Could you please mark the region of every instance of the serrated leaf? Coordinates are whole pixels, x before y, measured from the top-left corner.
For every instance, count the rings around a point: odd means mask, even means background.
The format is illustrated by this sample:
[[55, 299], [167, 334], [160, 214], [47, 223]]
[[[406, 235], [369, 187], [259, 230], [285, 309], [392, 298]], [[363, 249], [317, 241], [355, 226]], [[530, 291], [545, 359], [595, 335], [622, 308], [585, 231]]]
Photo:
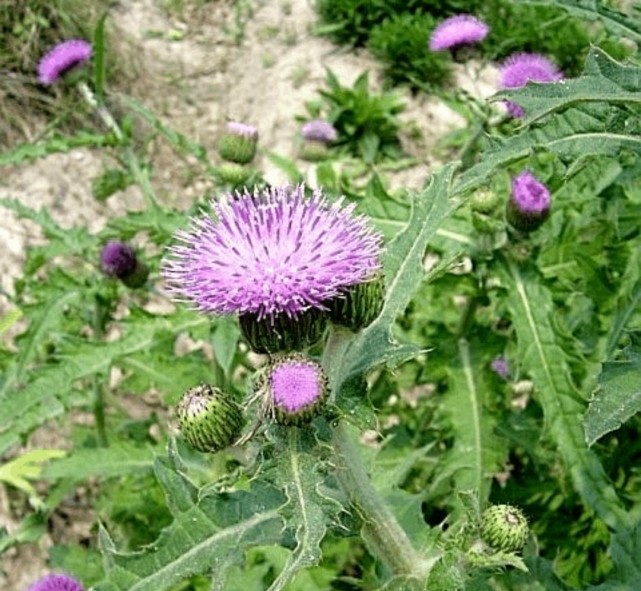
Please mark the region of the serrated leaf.
[[59, 458], [65, 455], [64, 450], [52, 449], [37, 449], [23, 453], [12, 460], [0, 466], [0, 480], [25, 492], [31, 496], [37, 496], [36, 491], [29, 481], [41, 478], [42, 468], [42, 464], [55, 458]]
[[91, 476], [106, 478], [120, 476], [132, 473], [140, 473], [152, 470], [154, 453], [151, 447], [142, 447], [123, 442], [119, 442], [107, 448], [98, 448], [94, 449], [80, 448], [75, 450], [66, 457], [50, 462], [42, 473], [43, 478], [53, 480], [64, 478], [75, 480], [82, 480]]
[[337, 513], [343, 508], [335, 502], [321, 495], [319, 491], [324, 483], [324, 478], [318, 468], [319, 458], [312, 455], [315, 443], [310, 432], [297, 429], [288, 429], [287, 434], [287, 441], [284, 449], [278, 450], [278, 481], [288, 498], [288, 502], [279, 513], [284, 517], [286, 525], [295, 531], [296, 547], [276, 579], [269, 588], [269, 591], [282, 591], [301, 569], [317, 565], [321, 558], [320, 544], [327, 530], [328, 523], [333, 521], [332, 513]]
[[450, 455], [446, 462], [455, 466], [453, 477], [458, 491], [472, 490], [477, 494], [480, 502], [484, 505], [489, 495], [492, 476], [500, 470], [505, 454], [504, 447], [494, 432], [497, 420], [486, 410], [490, 392], [488, 384], [483, 381], [484, 367], [476, 349], [480, 346], [474, 348], [463, 338], [458, 341], [458, 357], [448, 371], [450, 379], [447, 392], [441, 404], [448, 415], [454, 429], [454, 445]]
[[426, 247], [448, 214], [448, 192], [455, 166], [451, 163], [435, 173], [426, 189], [415, 198], [411, 218], [406, 226], [388, 246], [384, 261], [384, 268], [386, 288], [386, 299], [380, 315], [351, 341], [342, 357], [340, 366], [330, 373], [331, 385], [338, 391], [343, 383], [352, 376], [363, 373], [379, 363], [397, 364], [414, 356], [419, 351], [418, 347], [411, 345], [402, 345], [392, 341], [391, 328], [397, 318], [406, 308], [413, 294], [425, 277], [422, 262]]
[[120, 340], [108, 343], [78, 343], [73, 354], [56, 365], [50, 365], [40, 371], [38, 376], [19, 391], [6, 391], [0, 398], [0, 415], [3, 421], [0, 437], [0, 454], [34, 428], [40, 425], [44, 419], [60, 413], [66, 400], [66, 396], [73, 388], [74, 381], [104, 372], [119, 358], [124, 358], [154, 346], [158, 333], [169, 332], [176, 334], [205, 324], [207, 319], [190, 314], [169, 318], [156, 318], [125, 324], [125, 333]]
[[584, 418], [585, 437], [587, 444], [591, 446], [601, 437], [607, 433], [617, 429], [624, 423], [641, 410], [641, 339], [635, 338], [633, 342], [625, 351], [626, 359], [606, 362], [602, 366], [602, 370], [598, 378], [598, 387], [589, 405]]
[[[626, 36], [637, 41], [641, 41], [641, 20], [633, 18], [612, 8], [602, 1], [598, 0], [517, 0], [523, 4], [527, 4], [551, 6], [562, 8], [571, 14], [588, 21], [599, 20], [603, 23], [604, 27], [614, 33]], [[630, 7], [638, 13], [638, 8], [634, 5]]]
[[95, 586], [95, 591], [164, 591], [197, 574], [213, 574], [218, 585], [224, 585], [228, 567], [242, 560], [246, 548], [260, 544], [277, 544], [281, 541], [282, 522], [276, 510], [285, 502], [283, 495], [274, 488], [255, 482], [251, 490], [209, 495], [197, 500], [192, 484], [166, 460], [157, 459], [155, 466], [156, 474], [164, 489], [174, 517], [173, 523], [163, 531], [158, 540], [140, 551], [126, 554], [117, 552], [105, 530], [101, 531], [100, 539], [104, 557], [105, 579]]
[[581, 422], [584, 405], [578, 398], [571, 376], [566, 354], [559, 344], [552, 325], [554, 306], [550, 292], [537, 282], [537, 276], [531, 271], [521, 271], [511, 262], [505, 278], [509, 294], [507, 301], [518, 340], [519, 356], [524, 367], [533, 379], [538, 399], [543, 408], [547, 428], [556, 444], [575, 487], [586, 507], [593, 511], [606, 523], [615, 530], [624, 528], [627, 518], [614, 489], [597, 457], [586, 447]]

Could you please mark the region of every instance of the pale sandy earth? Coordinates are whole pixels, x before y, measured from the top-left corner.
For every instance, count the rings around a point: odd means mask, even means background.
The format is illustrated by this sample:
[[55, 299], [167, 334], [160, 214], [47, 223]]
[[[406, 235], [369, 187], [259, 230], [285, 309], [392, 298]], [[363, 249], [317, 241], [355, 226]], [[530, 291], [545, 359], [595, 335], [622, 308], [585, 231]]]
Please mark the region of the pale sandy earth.
[[[366, 69], [375, 88], [380, 88], [379, 67], [366, 52], [347, 51], [309, 33], [316, 16], [308, 0], [267, 0], [239, 3], [253, 8], [253, 15], [241, 14], [246, 20], [242, 42], [235, 44], [233, 35], [237, 15], [231, 2], [206, 3], [206, 9], [187, 15], [184, 21], [167, 15], [160, 0], [122, 0], [111, 13], [111, 26], [116, 32], [120, 52], [127, 56], [136, 75], [134, 85], [125, 91], [141, 100], [171, 126], [205, 145], [214, 157], [217, 138], [229, 118], [253, 124], [259, 128], [261, 148], [294, 158], [300, 125], [294, 116], [306, 114], [305, 101], [317, 98], [319, 89], [324, 87], [326, 68], [331, 69], [343, 84], [350, 84]], [[83, 149], [48, 157], [31, 164], [3, 170], [0, 179], [0, 197], [16, 198], [34, 208], [45, 207], [63, 227], [85, 223], [92, 232], [99, 231], [110, 217], [143, 207], [143, 199], [134, 187], [112, 197], [104, 204], [92, 199], [89, 181], [100, 173], [104, 159], [99, 152]], [[421, 130], [419, 139], [408, 132], [403, 147], [421, 163], [390, 178], [391, 186], [419, 188], [436, 162], [430, 153], [439, 136], [464, 124], [462, 118], [438, 100], [425, 96], [414, 98], [404, 92], [408, 110], [401, 117], [408, 127]], [[192, 176], [193, 167], [177, 158], [165, 145], [154, 146], [156, 169], [154, 184], [164, 202], [183, 206], [210, 188], [207, 179]], [[42, 241], [36, 225], [18, 220], [4, 209], [0, 218], [0, 289], [12, 294], [14, 278], [19, 277], [26, 247]], [[61, 537], [60, 531], [44, 535], [39, 545], [24, 546], [5, 555], [0, 564], [0, 588], [10, 591], [22, 591], [44, 572], [48, 548]], [[470, 67], [457, 66], [456, 74], [460, 85], [476, 96], [489, 96], [495, 92], [496, 70], [486, 67], [480, 74]], [[71, 501], [64, 506], [71, 517], [62, 537], [66, 540], [87, 538], [94, 516], [76, 509]], [[14, 531], [17, 524], [11, 514], [6, 491], [0, 484], [0, 525]], [[269, 183], [285, 182], [285, 175], [260, 154], [258, 163]], [[40, 446], [65, 446], [60, 434], [49, 433], [47, 441], [36, 440]], [[312, 165], [300, 164], [313, 182]], [[0, 315], [7, 306], [7, 299], [0, 294]]]

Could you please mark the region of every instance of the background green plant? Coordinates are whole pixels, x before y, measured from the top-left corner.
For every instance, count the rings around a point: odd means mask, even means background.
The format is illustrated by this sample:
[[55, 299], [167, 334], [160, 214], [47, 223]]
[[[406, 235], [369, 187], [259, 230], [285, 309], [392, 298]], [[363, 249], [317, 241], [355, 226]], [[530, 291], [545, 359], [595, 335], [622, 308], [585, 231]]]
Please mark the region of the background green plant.
[[[473, 155], [461, 167], [447, 166], [433, 174], [423, 192], [388, 191], [380, 168], [363, 183], [324, 163], [315, 170], [330, 194], [346, 193], [388, 237], [385, 264], [388, 293], [383, 312], [367, 329], [355, 335], [332, 334], [324, 355], [338, 399], [335, 409], [307, 430], [271, 428], [244, 449], [207, 456], [189, 449], [172, 431], [171, 408], [183, 390], [202, 380], [243, 395], [254, 366], [233, 319], [208, 319], [179, 306], [160, 313], [152, 307], [162, 251], [187, 215], [152, 200], [147, 210], [112, 219], [98, 235], [83, 227], [61, 228], [46, 211], [36, 211], [15, 200], [2, 205], [41, 225], [48, 244], [30, 249], [10, 312], [0, 324], [5, 329], [22, 316], [29, 324], [10, 348], [0, 350], [0, 454], [7, 458], [0, 476], [9, 483], [12, 509], [23, 518], [18, 532], [0, 534], [0, 550], [35, 540], [68, 509], [77, 491], [93, 525], [86, 539], [54, 545], [50, 563], [101, 589], [390, 589], [424, 588], [412, 577], [396, 578], [378, 555], [367, 516], [346, 498], [331, 448], [339, 428], [351, 436], [364, 432], [378, 444], [354, 446], [376, 489], [418, 550], [439, 548], [428, 582], [430, 589], [634, 589], [639, 571], [639, 423], [641, 300], [639, 66], [619, 63], [595, 48], [579, 77], [565, 81], [562, 94], [553, 86], [534, 86], [501, 95], [521, 103], [528, 114], [521, 127], [486, 125]], [[363, 142], [368, 131], [393, 144], [397, 129], [392, 98], [371, 110], [366, 76], [352, 90], [330, 83], [329, 113], [346, 119], [341, 131], [367, 165], [388, 152]], [[469, 551], [476, 541], [475, 511], [489, 502], [518, 503], [529, 517], [535, 536], [521, 558], [499, 556], [471, 565]], [[553, 191], [552, 218], [527, 240], [507, 228], [502, 214], [512, 174], [531, 167]], [[129, 291], [103, 277], [97, 267], [100, 248], [110, 238], [137, 239], [152, 270], [149, 290]], [[126, 125], [122, 136], [81, 132], [71, 137], [58, 133], [5, 154], [2, 161], [15, 163], [92, 142], [123, 153], [144, 146]], [[192, 154], [207, 175], [214, 169], [204, 148], [170, 129], [141, 105], [129, 100], [128, 106], [180, 154]], [[20, 447], [35, 431], [54, 425], [68, 434], [68, 450], [29, 452]], [[108, 446], [76, 418], [92, 411], [97, 386], [106, 396]], [[490, 213], [472, 208], [475, 190], [496, 191], [500, 204]], [[505, 354], [512, 374], [504, 381], [489, 368], [492, 358]], [[145, 152], [121, 159], [124, 173], [135, 174], [134, 163], [148, 160]], [[176, 355], [176, 340], [187, 335], [201, 346]], [[369, 123], [354, 141], [356, 111], [363, 109]], [[107, 385], [114, 370], [122, 375], [117, 386]], [[143, 416], [133, 417], [132, 404], [143, 406]], [[97, 310], [110, 311], [103, 327]], [[136, 178], [148, 181], [147, 165]]]

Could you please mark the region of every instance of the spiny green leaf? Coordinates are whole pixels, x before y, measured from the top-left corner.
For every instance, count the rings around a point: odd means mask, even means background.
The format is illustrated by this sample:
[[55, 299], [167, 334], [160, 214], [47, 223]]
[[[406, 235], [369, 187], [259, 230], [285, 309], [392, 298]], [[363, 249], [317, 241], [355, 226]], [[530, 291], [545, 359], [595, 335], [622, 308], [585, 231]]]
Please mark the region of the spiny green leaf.
[[635, 588], [641, 580], [641, 524], [638, 524], [631, 528], [615, 534], [612, 538], [610, 549], [611, 556], [614, 563], [615, 569], [614, 579], [628, 585], [630, 589]]
[[566, 354], [559, 344], [552, 325], [553, 304], [550, 292], [537, 282], [537, 277], [533, 272], [520, 270], [511, 262], [505, 279], [509, 294], [507, 302], [516, 332], [522, 363], [533, 379], [539, 401], [542, 405], [548, 429], [557, 446], [572, 479], [575, 488], [581, 496], [586, 507], [592, 510], [606, 523], [615, 530], [624, 529], [627, 518], [614, 489], [598, 459], [586, 446], [581, 425], [581, 417], [585, 405], [578, 399], [575, 387], [572, 382]]
[[94, 449], [82, 448], [77, 449], [67, 456], [49, 463], [43, 472], [42, 477], [51, 480], [66, 478], [76, 480], [82, 480], [91, 476], [106, 478], [114, 477], [132, 473], [139, 473], [153, 469], [153, 450], [149, 447], [142, 447], [123, 442], [119, 442], [107, 448], [98, 448]]
[[7, 391], [0, 395], [0, 415], [3, 419], [3, 429], [0, 433], [0, 454], [34, 428], [38, 426], [43, 419], [58, 415], [68, 395], [77, 380], [104, 372], [119, 358], [125, 358], [155, 345], [158, 333], [170, 331], [174, 334], [203, 325], [208, 320], [190, 314], [167, 318], [156, 318], [125, 325], [125, 333], [122, 339], [108, 343], [80, 343], [72, 355], [56, 365], [51, 365], [43, 369], [35, 379], [19, 391]]
[[641, 334], [635, 338], [630, 346], [624, 350], [625, 358], [621, 360], [611, 361], [603, 363], [601, 373], [598, 378], [598, 387], [587, 409], [584, 420], [585, 436], [588, 445], [592, 445], [605, 434], [618, 428], [635, 414], [641, 411]]
[[164, 591], [197, 574], [211, 574], [218, 589], [223, 589], [228, 569], [231, 565], [242, 561], [246, 548], [260, 544], [277, 544], [281, 542], [282, 522], [276, 510], [286, 501], [280, 492], [256, 481], [250, 491], [206, 495], [198, 501], [193, 493], [193, 485], [166, 460], [157, 459], [155, 470], [168, 498], [173, 501], [174, 522], [164, 530], [156, 542], [138, 552], [126, 554], [118, 553], [105, 530], [101, 531], [100, 539], [105, 561], [105, 579], [96, 585], [96, 591]]
[[318, 493], [324, 481], [323, 475], [319, 473], [318, 464], [319, 459], [313, 455], [314, 441], [309, 432], [298, 429], [287, 429], [287, 445], [278, 452], [278, 481], [288, 498], [288, 504], [279, 512], [284, 516], [286, 525], [295, 531], [296, 547], [276, 579], [270, 587], [268, 591], [282, 591], [285, 587], [302, 568], [318, 565], [321, 558], [320, 544], [327, 530], [328, 523], [333, 520], [331, 513], [337, 513], [342, 507]]
[[620, 64], [598, 48], [592, 48], [586, 60], [585, 69], [581, 76], [564, 80], [560, 83], [537, 85], [530, 84], [521, 89], [499, 93], [496, 98], [508, 98], [519, 104], [526, 112], [524, 123], [528, 124], [554, 112], [583, 103], [600, 102], [627, 106], [641, 103], [641, 68], [637, 66]]
[[487, 410], [490, 391], [488, 385], [483, 381], [484, 368], [477, 350], [481, 347], [476, 343], [471, 344], [463, 338], [458, 341], [458, 357], [449, 368], [450, 381], [447, 392], [443, 399], [443, 408], [448, 414], [454, 430], [455, 440], [448, 464], [455, 463], [454, 479], [458, 491], [471, 490], [476, 492], [482, 504], [488, 499], [492, 476], [500, 470], [505, 455], [500, 440], [494, 433], [496, 421]]
[[448, 214], [448, 192], [455, 165], [450, 164], [444, 167], [433, 176], [429, 185], [414, 201], [412, 215], [407, 225], [388, 246], [384, 261], [384, 268], [386, 288], [386, 299], [380, 315], [365, 329], [354, 338], [343, 357], [342, 366], [329, 377], [334, 379], [332, 385], [338, 392], [342, 383], [352, 375], [363, 373], [378, 363], [394, 364], [409, 358], [417, 353], [417, 347], [408, 345], [400, 345], [392, 341], [391, 328], [399, 314], [405, 310], [414, 292], [425, 278], [422, 262], [426, 247]]
[[[519, 3], [526, 4], [534, 4], [558, 7], [565, 9], [571, 14], [588, 21], [599, 20], [602, 22], [605, 28], [613, 32], [630, 38], [639, 42], [641, 41], [641, 20], [633, 18], [614, 9], [601, 0], [518, 0]], [[632, 4], [632, 8], [640, 18], [638, 8]]]

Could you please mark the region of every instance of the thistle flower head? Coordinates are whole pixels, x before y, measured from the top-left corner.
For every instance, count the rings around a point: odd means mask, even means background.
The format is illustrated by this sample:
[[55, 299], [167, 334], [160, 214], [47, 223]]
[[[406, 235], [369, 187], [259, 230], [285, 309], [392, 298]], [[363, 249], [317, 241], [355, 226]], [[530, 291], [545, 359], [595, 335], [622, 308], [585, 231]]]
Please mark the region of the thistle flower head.
[[485, 510], [481, 517], [480, 531], [483, 541], [496, 551], [509, 552], [517, 552], [522, 550], [529, 535], [529, 528], [527, 519], [519, 508], [508, 505], [492, 505]]
[[310, 421], [319, 411], [327, 396], [327, 377], [321, 366], [312, 360], [300, 354], [293, 354], [279, 358], [272, 362], [267, 371], [267, 384], [273, 403], [277, 421], [282, 424], [293, 425], [299, 425]]
[[550, 190], [529, 171], [526, 170], [513, 178], [511, 196], [507, 203], [506, 212], [507, 219], [512, 226], [524, 232], [529, 232], [539, 227], [549, 215], [551, 200]]
[[304, 186], [268, 188], [261, 191], [237, 193], [218, 203], [212, 203], [217, 219], [207, 215], [193, 219], [191, 231], [177, 231], [176, 238], [182, 243], [171, 248], [162, 268], [171, 290], [181, 298], [191, 302], [201, 311], [219, 314], [252, 314], [260, 318], [273, 317], [282, 313], [293, 318], [310, 308], [326, 309], [326, 301], [339, 295], [351, 286], [367, 280], [380, 268], [381, 236], [371, 229], [364, 217], [353, 215], [354, 205], [344, 206], [341, 201], [330, 204], [318, 189], [309, 198], [304, 195]]
[[557, 67], [548, 59], [542, 55], [533, 53], [517, 53], [508, 57], [503, 63], [500, 69], [500, 86], [504, 89], [512, 89], [524, 87], [528, 82], [549, 83], [558, 81], [562, 79], [563, 75]]
[[335, 142], [338, 136], [337, 131], [331, 123], [320, 119], [315, 119], [304, 124], [301, 131], [302, 135], [305, 140], [326, 143], [330, 143]]
[[45, 576], [31, 585], [27, 591], [84, 591], [83, 587], [77, 580], [66, 574], [53, 574], [53, 573]]
[[551, 199], [550, 191], [542, 182], [537, 179], [531, 171], [526, 170], [512, 179], [512, 190], [511, 197], [514, 203], [521, 212], [539, 214], [549, 210]]
[[252, 125], [239, 122], [235, 121], [231, 121], [227, 123], [227, 132], [234, 135], [241, 136], [252, 139], [257, 140], [258, 138], [258, 131], [256, 127]]
[[90, 43], [81, 39], [73, 39], [62, 42], [56, 45], [42, 57], [38, 65], [38, 78], [41, 83], [46, 85], [50, 85], [57, 81], [65, 72], [78, 65], [85, 63], [91, 58], [92, 52], [92, 47]]
[[130, 245], [119, 241], [111, 240], [103, 247], [100, 258], [101, 268], [105, 275], [118, 278], [122, 278], [130, 274], [135, 270], [137, 262], [135, 251]]
[[473, 16], [468, 14], [461, 14], [449, 18], [441, 22], [433, 31], [429, 41], [429, 49], [432, 51], [442, 51], [454, 48], [463, 45], [470, 45], [482, 41], [488, 34], [490, 30], [489, 26], [480, 20]]

